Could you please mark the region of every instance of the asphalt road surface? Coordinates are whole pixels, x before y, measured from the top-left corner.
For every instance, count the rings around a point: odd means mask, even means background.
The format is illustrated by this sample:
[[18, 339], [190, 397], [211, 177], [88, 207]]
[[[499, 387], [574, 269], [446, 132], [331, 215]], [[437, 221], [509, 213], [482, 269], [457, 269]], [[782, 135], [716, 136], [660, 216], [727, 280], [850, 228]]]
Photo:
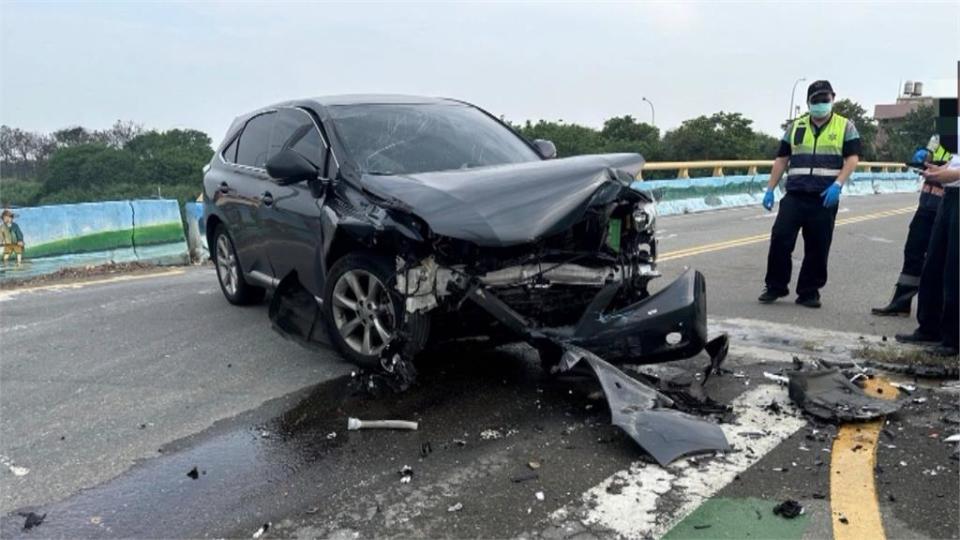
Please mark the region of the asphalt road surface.
[[[609, 421], [609, 412], [588, 381], [545, 377], [532, 351], [519, 345], [491, 351], [447, 350], [423, 360], [417, 385], [408, 392], [373, 397], [358, 391], [351, 367], [334, 354], [306, 351], [271, 331], [265, 306], [234, 308], [222, 300], [212, 268], [189, 268], [75, 284], [0, 292], [0, 536], [62, 537], [249, 537], [269, 522], [264, 537], [643, 537], [922, 538], [958, 537], [958, 463], [942, 439], [960, 429], [942, 419], [957, 412], [957, 381], [921, 380], [902, 411], [880, 423], [838, 427], [814, 423], [793, 408], [785, 390], [762, 375], [788, 367], [793, 357], [848, 358], [864, 347], [891, 347], [882, 337], [913, 328], [911, 320], [872, 318], [868, 308], [886, 301], [899, 270], [902, 245], [916, 194], [843, 199], [821, 310], [796, 307], [790, 298], [768, 307], [755, 303], [760, 292], [772, 215], [756, 208], [660, 218], [663, 285], [688, 264], [706, 273], [712, 332], [727, 331], [733, 339], [726, 374], [708, 381], [707, 394], [734, 408], [721, 424], [735, 450], [725, 455], [683, 459], [666, 468], [656, 465]], [[421, 423], [417, 432], [347, 432], [346, 417], [414, 419]], [[805, 506], [805, 514], [790, 520], [772, 514], [773, 506], [791, 498]], [[22, 530], [28, 510], [47, 517], [36, 529]], [[705, 358], [676, 363], [679, 368], [701, 369]], [[414, 468], [410, 483], [400, 483], [403, 465]]]

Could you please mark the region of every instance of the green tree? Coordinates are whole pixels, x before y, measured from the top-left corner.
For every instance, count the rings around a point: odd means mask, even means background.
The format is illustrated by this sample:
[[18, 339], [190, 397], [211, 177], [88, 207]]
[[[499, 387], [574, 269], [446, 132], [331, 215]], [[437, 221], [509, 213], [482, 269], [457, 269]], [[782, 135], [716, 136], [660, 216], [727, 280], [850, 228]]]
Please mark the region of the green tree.
[[561, 121], [555, 122], [540, 120], [535, 124], [528, 121], [521, 127], [514, 126], [522, 135], [531, 140], [538, 139], [550, 140], [556, 145], [559, 157], [568, 157], [577, 155], [599, 153], [603, 145], [600, 134], [595, 129], [575, 124], [568, 124]]
[[702, 116], [684, 121], [681, 126], [666, 133], [663, 139], [664, 153], [667, 159], [679, 161], [694, 160], [745, 159], [770, 159], [773, 153], [768, 151], [772, 146], [775, 152], [776, 139], [752, 130], [752, 120], [746, 118], [740, 113], [726, 113], [721, 111], [710, 116]]
[[158, 195], [186, 200], [194, 199], [202, 191], [202, 169], [213, 153], [209, 137], [200, 131], [175, 129], [166, 132], [148, 131], [133, 137], [119, 149], [114, 142], [92, 142], [71, 144], [60, 148], [51, 156], [44, 179], [43, 188], [37, 198], [37, 202], [48, 203], [73, 202], [154, 197]]
[[877, 159], [876, 143], [878, 127], [874, 119], [868, 115], [866, 110], [856, 102], [849, 99], [842, 99], [835, 102], [833, 107], [833, 111], [850, 120], [855, 124], [860, 135], [862, 147], [862, 159], [866, 161], [873, 161]]
[[659, 129], [654, 126], [636, 121], [630, 114], [622, 117], [614, 117], [606, 120], [600, 134], [603, 152], [633, 152], [640, 153], [648, 161], [653, 161], [661, 158], [660, 134]]
[[49, 161], [44, 181], [43, 191], [45, 195], [63, 191], [90, 193], [92, 198], [82, 197], [75, 202], [86, 200], [96, 200], [97, 194], [107, 187], [135, 182], [135, 175], [134, 171], [135, 161], [130, 153], [98, 143], [82, 143], [62, 148], [54, 152]]
[[885, 161], [901, 162], [909, 160], [916, 149], [926, 145], [931, 135], [937, 133], [936, 121], [938, 114], [936, 108], [931, 105], [919, 107], [902, 118], [882, 121], [879, 127], [882, 133], [881, 142], [878, 147], [878, 159]]

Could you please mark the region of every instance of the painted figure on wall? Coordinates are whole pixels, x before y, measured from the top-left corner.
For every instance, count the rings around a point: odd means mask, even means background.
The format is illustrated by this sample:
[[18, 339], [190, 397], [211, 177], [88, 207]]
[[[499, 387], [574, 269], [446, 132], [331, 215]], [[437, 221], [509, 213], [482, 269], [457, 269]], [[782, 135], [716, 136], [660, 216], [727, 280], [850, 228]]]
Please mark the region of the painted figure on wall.
[[0, 242], [3, 246], [2, 263], [6, 265], [11, 255], [16, 255], [16, 266], [21, 267], [24, 248], [24, 240], [22, 232], [18, 225], [14, 221], [15, 216], [13, 212], [8, 209], [4, 209], [2, 213], [2, 224], [0, 224]]

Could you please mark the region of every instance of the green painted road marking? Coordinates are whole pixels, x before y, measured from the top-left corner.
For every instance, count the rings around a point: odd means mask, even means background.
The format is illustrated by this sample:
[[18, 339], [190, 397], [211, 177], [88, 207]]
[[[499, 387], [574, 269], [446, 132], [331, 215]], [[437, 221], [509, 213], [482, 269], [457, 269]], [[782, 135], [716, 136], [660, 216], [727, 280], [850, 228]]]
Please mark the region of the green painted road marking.
[[747, 538], [770, 539], [799, 540], [806, 529], [809, 519], [808, 515], [801, 515], [792, 519], [786, 519], [774, 514], [773, 509], [779, 502], [753, 498], [723, 498], [717, 497], [706, 501], [665, 535], [663, 540], [710, 539], [742, 539]]

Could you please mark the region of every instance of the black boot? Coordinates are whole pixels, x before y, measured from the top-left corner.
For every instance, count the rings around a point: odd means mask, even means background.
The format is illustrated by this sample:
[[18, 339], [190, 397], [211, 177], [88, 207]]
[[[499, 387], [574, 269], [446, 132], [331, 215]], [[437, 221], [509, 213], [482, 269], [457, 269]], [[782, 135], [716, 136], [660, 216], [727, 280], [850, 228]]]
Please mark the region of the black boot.
[[881, 308], [874, 308], [871, 310], [872, 314], [880, 316], [893, 316], [910, 317], [912, 298], [916, 295], [918, 288], [914, 286], [909, 286], [897, 284], [895, 290], [893, 297], [887, 305]]

